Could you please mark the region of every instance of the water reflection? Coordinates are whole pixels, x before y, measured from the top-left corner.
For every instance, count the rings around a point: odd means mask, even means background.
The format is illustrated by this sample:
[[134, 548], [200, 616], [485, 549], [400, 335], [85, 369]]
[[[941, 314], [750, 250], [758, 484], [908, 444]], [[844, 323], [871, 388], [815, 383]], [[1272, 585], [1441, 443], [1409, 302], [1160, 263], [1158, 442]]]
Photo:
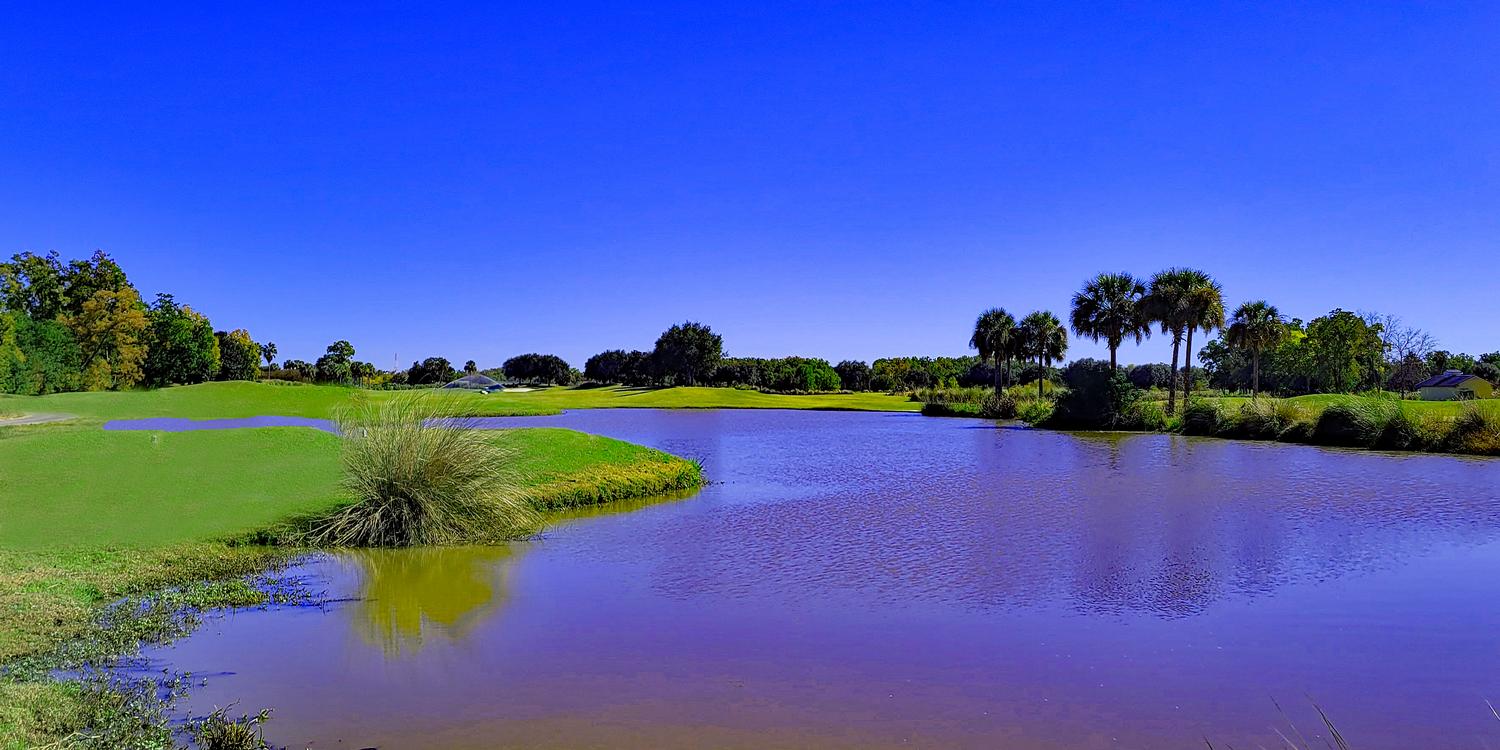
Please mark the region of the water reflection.
[[444, 548], [351, 550], [338, 556], [345, 565], [356, 568], [359, 582], [358, 600], [350, 610], [352, 625], [364, 641], [383, 650], [390, 657], [414, 655], [434, 637], [456, 642], [467, 636], [475, 624], [486, 619], [506, 601], [517, 545]]

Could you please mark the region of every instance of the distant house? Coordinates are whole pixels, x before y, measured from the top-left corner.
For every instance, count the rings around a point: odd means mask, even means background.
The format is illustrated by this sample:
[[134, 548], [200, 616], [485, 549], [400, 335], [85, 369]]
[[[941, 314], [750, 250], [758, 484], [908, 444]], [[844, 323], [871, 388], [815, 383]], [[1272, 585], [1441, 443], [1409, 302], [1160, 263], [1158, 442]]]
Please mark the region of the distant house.
[[443, 386], [444, 389], [462, 389], [478, 391], [488, 393], [504, 390], [504, 386], [491, 378], [481, 374], [471, 374], [457, 379]]
[[1415, 387], [1422, 401], [1460, 400], [1491, 397], [1493, 393], [1493, 385], [1484, 379], [1455, 370], [1448, 370], [1418, 383]]

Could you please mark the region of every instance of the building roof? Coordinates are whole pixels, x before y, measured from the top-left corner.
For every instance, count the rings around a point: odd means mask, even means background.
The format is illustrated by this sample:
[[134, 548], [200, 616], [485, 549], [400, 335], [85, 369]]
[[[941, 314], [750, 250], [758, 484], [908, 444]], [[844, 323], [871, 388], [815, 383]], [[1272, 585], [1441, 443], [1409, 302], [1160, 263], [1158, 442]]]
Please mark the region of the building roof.
[[1414, 388], [1445, 387], [1455, 387], [1470, 380], [1478, 379], [1477, 376], [1466, 374], [1456, 370], [1448, 370], [1440, 374], [1433, 376], [1417, 384]]
[[445, 388], [458, 388], [481, 389], [501, 385], [498, 382], [482, 374], [471, 374], [457, 379], [443, 386]]

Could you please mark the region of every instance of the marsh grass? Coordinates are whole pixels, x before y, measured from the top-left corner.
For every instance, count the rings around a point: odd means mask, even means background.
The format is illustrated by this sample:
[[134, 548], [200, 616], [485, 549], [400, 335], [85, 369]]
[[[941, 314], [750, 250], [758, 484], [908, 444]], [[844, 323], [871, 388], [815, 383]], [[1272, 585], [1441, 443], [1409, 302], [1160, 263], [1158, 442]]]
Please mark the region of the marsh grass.
[[312, 522], [305, 538], [310, 545], [338, 547], [365, 546], [392, 547], [483, 542], [515, 537], [537, 527], [539, 517], [518, 490], [514, 466], [515, 452], [496, 434], [452, 413], [451, 403], [429, 394], [402, 395], [396, 398], [343, 410], [335, 420], [343, 439], [341, 458], [345, 474], [343, 485], [356, 501]]
[[1442, 441], [1444, 448], [1451, 451], [1484, 455], [1500, 455], [1500, 414], [1493, 409], [1487, 410], [1483, 408], [1476, 402], [1471, 401], [1464, 404], [1459, 414], [1453, 421]]
[[1313, 431], [1313, 437], [1319, 443], [1342, 446], [1371, 448], [1378, 445], [1389, 424], [1401, 414], [1400, 403], [1382, 398], [1364, 398], [1350, 397], [1337, 400], [1325, 407], [1317, 419]]
[[253, 715], [247, 715], [232, 719], [228, 717], [228, 707], [216, 709], [207, 716], [191, 725], [188, 730], [198, 750], [265, 750], [271, 747], [265, 740], [263, 734], [264, 724], [270, 720], [270, 710], [265, 710]]

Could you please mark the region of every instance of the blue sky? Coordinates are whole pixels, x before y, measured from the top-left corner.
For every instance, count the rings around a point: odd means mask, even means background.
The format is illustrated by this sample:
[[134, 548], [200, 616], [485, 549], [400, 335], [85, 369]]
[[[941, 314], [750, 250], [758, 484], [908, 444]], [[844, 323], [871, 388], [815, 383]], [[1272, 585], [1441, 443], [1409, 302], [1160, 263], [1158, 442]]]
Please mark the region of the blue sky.
[[[1500, 221], [1500, 6], [1489, 4], [930, 3], [723, 4], [266, 4], [231, 12], [165, 1], [132, 8], [11, 6], [0, 24], [0, 249], [115, 254], [145, 294], [168, 290], [224, 327], [245, 327], [289, 356], [311, 359], [337, 337], [383, 368], [434, 354], [491, 365], [521, 351], [557, 352], [576, 364], [602, 348], [647, 348], [666, 325], [689, 318], [713, 324], [733, 355], [845, 358], [964, 353], [972, 318], [987, 306], [1065, 312], [1070, 294], [1094, 272], [1199, 265], [1222, 280], [1229, 304], [1261, 297], [1304, 319], [1338, 307], [1394, 313], [1434, 333], [1445, 348], [1475, 352], [1500, 349], [1494, 314]], [[1164, 360], [1166, 344], [1155, 339], [1123, 361]], [[1103, 346], [1076, 341], [1070, 356], [1100, 355]]]

